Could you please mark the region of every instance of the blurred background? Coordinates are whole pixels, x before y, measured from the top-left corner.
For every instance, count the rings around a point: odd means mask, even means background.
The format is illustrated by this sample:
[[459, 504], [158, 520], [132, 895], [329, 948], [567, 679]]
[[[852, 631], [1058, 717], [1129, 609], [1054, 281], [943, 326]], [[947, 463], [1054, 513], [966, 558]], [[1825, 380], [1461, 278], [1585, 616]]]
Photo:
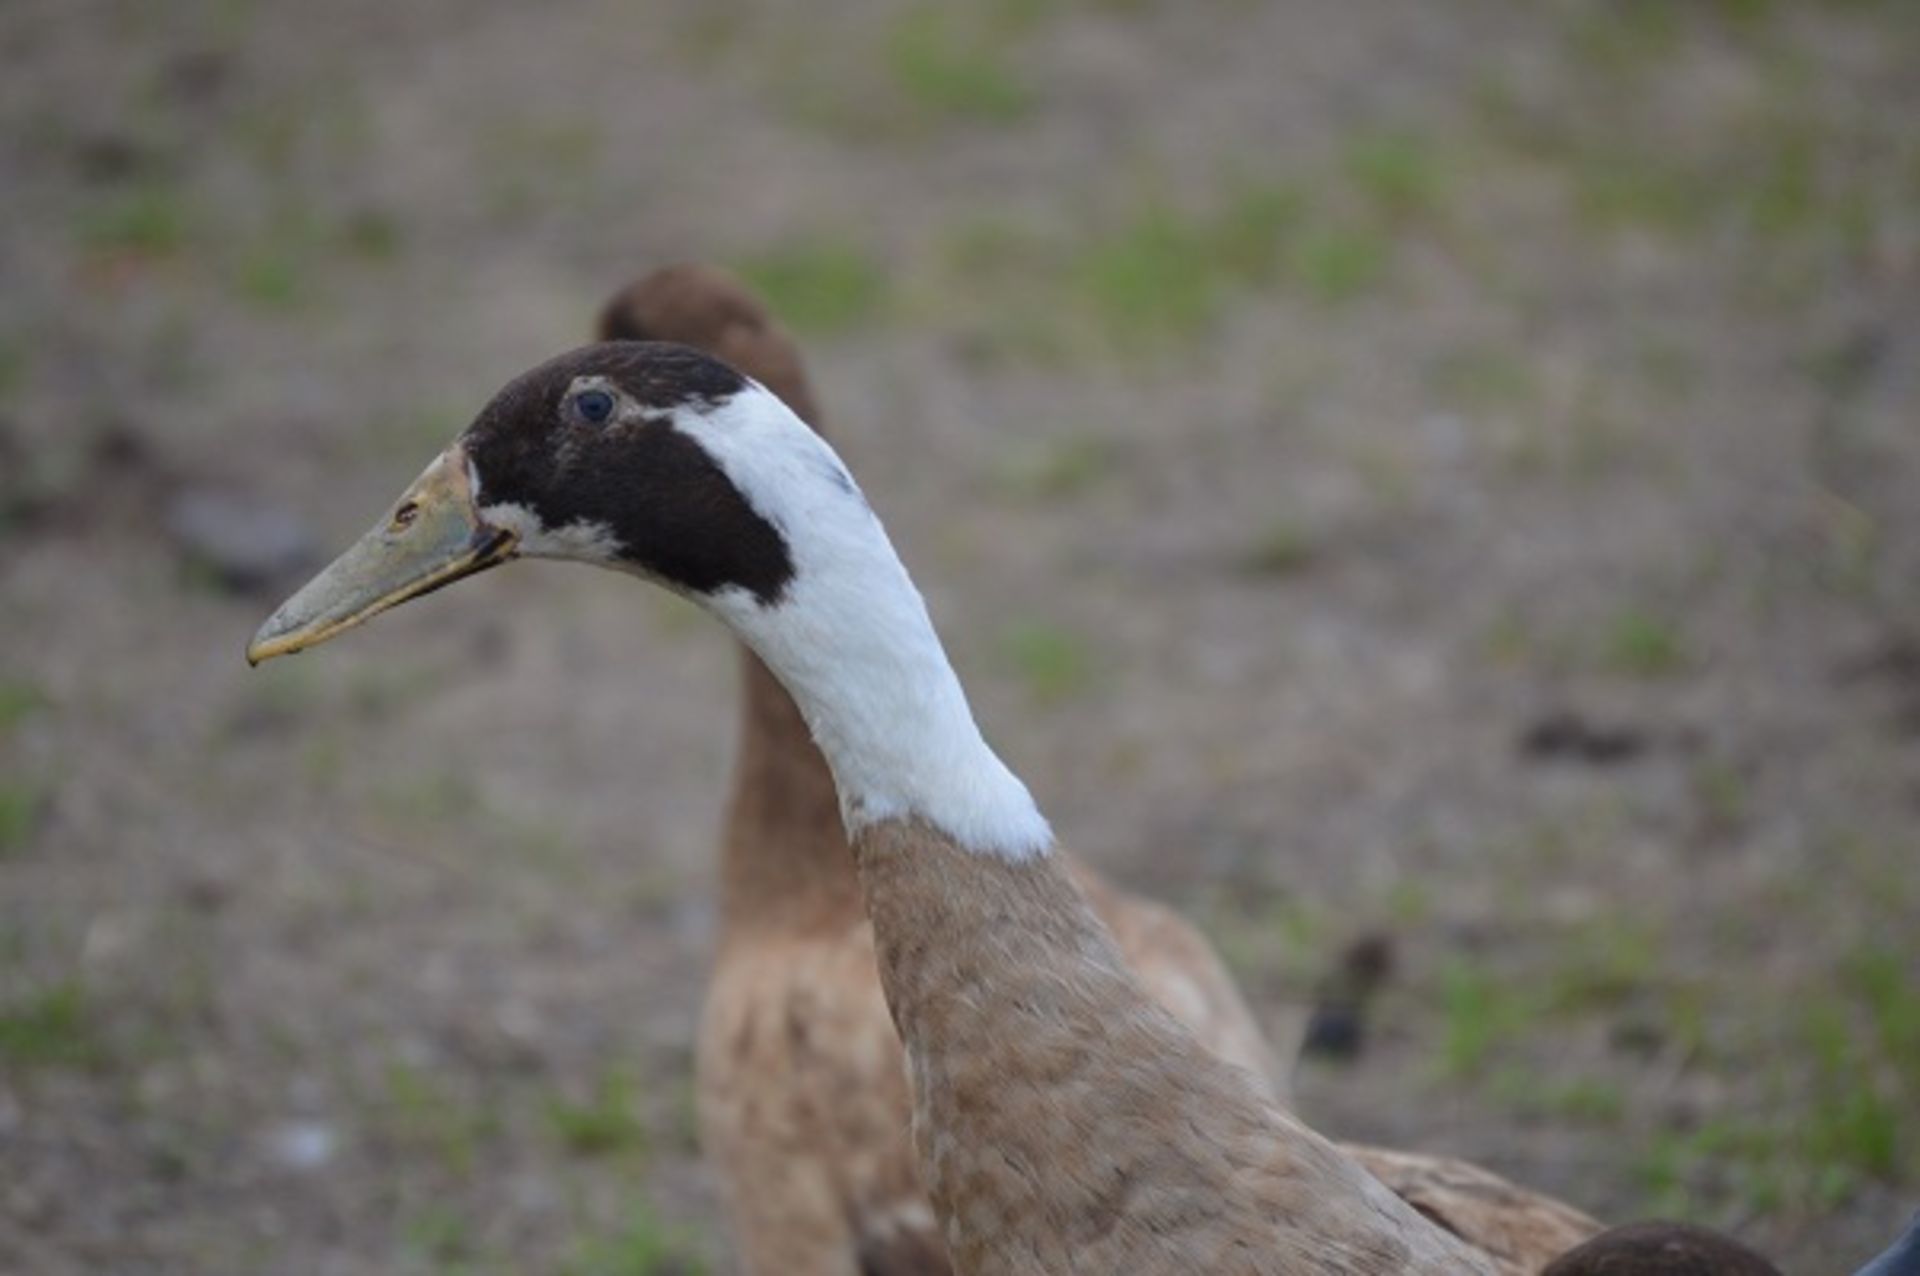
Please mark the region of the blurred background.
[[1920, 7], [1900, 0], [1451, 0], [1447, 3], [1070, 0], [578, 3], [10, 0], [0, 30], [0, 1269], [38, 1273], [655, 1273], [727, 1269], [727, 1248], [691, 1128], [689, 1047], [713, 930], [712, 850], [734, 733], [733, 655], [719, 628], [674, 599], [593, 572], [517, 566], [387, 617], [349, 642], [249, 673], [241, 648], [281, 593], [365, 526], [508, 375], [582, 339], [603, 296], [653, 265], [702, 258], [741, 269], [805, 341], [832, 430], [926, 590], [991, 738], [1034, 788], [1071, 847], [1203, 923], [1279, 1035], [1358, 946], [1393, 966], [1359, 1036], [1301, 1065], [1301, 1110], [1327, 1134], [1465, 1155], [1613, 1221], [1655, 1212], [1731, 1226], [1796, 1270], [1840, 1270], [1880, 1247], [1920, 1198], [1920, 607]]

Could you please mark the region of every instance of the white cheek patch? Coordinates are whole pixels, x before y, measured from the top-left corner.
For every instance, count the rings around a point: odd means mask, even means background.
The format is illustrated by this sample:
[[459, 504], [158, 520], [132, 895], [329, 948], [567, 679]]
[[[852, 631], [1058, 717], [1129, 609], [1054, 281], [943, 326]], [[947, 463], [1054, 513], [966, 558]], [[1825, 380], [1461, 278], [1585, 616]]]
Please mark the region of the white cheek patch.
[[531, 557], [563, 558], [594, 563], [617, 564], [623, 546], [607, 523], [588, 520], [579, 521], [557, 528], [547, 528], [529, 508], [517, 503], [503, 502], [479, 507], [480, 516], [486, 524], [515, 533], [519, 553]]

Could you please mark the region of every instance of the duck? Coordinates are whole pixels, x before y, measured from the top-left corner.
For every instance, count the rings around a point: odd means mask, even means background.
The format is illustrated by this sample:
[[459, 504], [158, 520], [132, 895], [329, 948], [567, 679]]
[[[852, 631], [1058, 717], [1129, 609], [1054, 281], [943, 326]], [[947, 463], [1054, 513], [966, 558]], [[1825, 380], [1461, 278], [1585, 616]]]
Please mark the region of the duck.
[[[881, 992], [873, 945], [831, 773], [794, 701], [757, 655], [742, 647], [739, 743], [719, 848], [720, 933], [695, 1052], [695, 1095], [703, 1150], [717, 1171], [740, 1267], [748, 1273], [939, 1272], [949, 1270], [934, 1218], [919, 1185], [908, 1133], [909, 1102], [899, 1042]], [[735, 275], [711, 264], [683, 263], [654, 270], [614, 294], [600, 310], [599, 339], [673, 341], [709, 353], [767, 388], [818, 434], [824, 419], [798, 345], [759, 296]], [[1077, 858], [1062, 854], [1066, 866], [1150, 994], [1218, 1056], [1247, 1070], [1262, 1093], [1286, 1103], [1285, 1077], [1230, 973], [1199, 931], [1168, 907], [1122, 891]]]
[[1515, 1269], [1448, 1230], [1265, 1094], [1252, 1073], [1219, 1057], [1151, 996], [1093, 907], [1028, 789], [987, 744], [921, 598], [868, 499], [834, 451], [771, 391], [714, 357], [680, 344], [609, 340], [556, 356], [508, 382], [367, 533], [270, 615], [247, 646], [253, 664], [327, 642], [390, 608], [517, 558], [559, 558], [609, 567], [688, 597], [728, 626], [787, 692], [826, 761], [871, 936], [881, 992], [904, 1054], [916, 1166], [952, 1270], [974, 1276], [1025, 1276], [1072, 1271], [1276, 1273], [1496, 1272]]

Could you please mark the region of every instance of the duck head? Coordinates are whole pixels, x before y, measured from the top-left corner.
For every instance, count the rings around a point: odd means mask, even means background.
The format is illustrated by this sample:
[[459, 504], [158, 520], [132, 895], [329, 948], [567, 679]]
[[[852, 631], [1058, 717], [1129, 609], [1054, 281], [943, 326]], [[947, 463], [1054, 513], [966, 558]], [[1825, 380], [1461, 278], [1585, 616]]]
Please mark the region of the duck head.
[[848, 833], [880, 820], [919, 818], [966, 848], [1018, 860], [1048, 853], [1052, 832], [1026, 789], [985, 743], [923, 603], [878, 520], [834, 451], [773, 393], [719, 361], [684, 346], [642, 341], [606, 341], [555, 358], [511, 381], [362, 538], [269, 618], [247, 648], [253, 663], [316, 645], [384, 610], [517, 556], [571, 559], [638, 575], [694, 599], [750, 646], [791, 694], [832, 769]]
[[796, 577], [795, 531], [832, 543], [834, 529], [872, 520], [851, 478], [832, 451], [769, 391], [719, 361], [686, 347], [645, 341], [606, 341], [561, 355], [510, 381], [361, 539], [284, 604], [256, 633], [246, 653], [253, 663], [315, 645], [391, 607], [518, 556], [570, 559], [634, 573], [710, 605], [737, 610], [774, 607]]

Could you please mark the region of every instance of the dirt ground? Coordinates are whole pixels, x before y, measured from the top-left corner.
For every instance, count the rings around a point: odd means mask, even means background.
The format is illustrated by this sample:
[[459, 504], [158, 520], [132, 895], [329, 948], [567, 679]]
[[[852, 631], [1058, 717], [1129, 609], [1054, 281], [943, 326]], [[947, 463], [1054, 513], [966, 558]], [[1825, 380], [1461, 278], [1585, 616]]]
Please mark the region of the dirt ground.
[[522, 564], [398, 612], [323, 652], [249, 672], [242, 645], [299, 570], [356, 534], [507, 375], [581, 339], [602, 295], [652, 264], [703, 257], [746, 269], [803, 331], [837, 438], [927, 592], [988, 732], [1083, 854], [1204, 922], [1280, 1034], [1357, 936], [1388, 938], [1396, 960], [1357, 1059], [1304, 1062], [1300, 1106], [1327, 1133], [1465, 1155], [1616, 1221], [1657, 1211], [1731, 1226], [1796, 1272], [1849, 1271], [1920, 1205], [1920, 162], [1920, 8], [1904, 2], [1013, 0], [905, 8], [870, 0], [527, 3], [12, 0], [0, 22], [0, 1271], [28, 1273], [656, 1273], [729, 1264], [689, 1116], [689, 1047], [713, 931], [711, 849], [731, 751], [734, 667], [723, 635], [687, 607], [605, 574]]

